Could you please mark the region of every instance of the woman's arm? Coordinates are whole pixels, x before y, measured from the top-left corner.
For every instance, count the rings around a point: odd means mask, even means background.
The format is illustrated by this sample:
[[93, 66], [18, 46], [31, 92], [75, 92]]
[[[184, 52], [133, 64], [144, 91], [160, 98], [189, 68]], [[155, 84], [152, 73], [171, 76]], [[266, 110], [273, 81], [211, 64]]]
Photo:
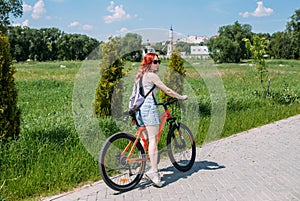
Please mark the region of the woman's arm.
[[160, 79], [157, 74], [150, 72], [147, 75], [148, 79], [152, 82], [160, 89], [163, 91], [169, 96], [179, 99], [186, 100], [187, 98], [187, 96], [185, 95], [181, 95], [177, 93], [165, 85]]

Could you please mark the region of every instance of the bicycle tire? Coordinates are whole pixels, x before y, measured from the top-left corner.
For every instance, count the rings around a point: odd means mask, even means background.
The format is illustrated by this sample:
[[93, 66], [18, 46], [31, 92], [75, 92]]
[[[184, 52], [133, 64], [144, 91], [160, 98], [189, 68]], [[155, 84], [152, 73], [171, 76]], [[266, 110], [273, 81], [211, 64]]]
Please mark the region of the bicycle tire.
[[146, 162], [145, 150], [144, 149], [140, 142], [137, 143], [133, 152], [132, 158], [137, 157], [138, 161], [130, 162], [127, 160], [127, 155], [131, 148], [129, 148], [125, 155], [121, 156], [121, 154], [127, 145], [131, 142], [133, 143], [136, 139], [133, 135], [126, 133], [116, 133], [107, 139], [102, 148], [100, 153], [99, 160], [99, 165], [100, 173], [104, 182], [112, 189], [118, 191], [126, 191], [130, 190], [136, 186], [140, 181], [142, 179], [145, 168]]
[[186, 125], [180, 123], [179, 122], [177, 127], [174, 123], [168, 134], [167, 139], [168, 154], [171, 161], [174, 166], [174, 167], [180, 171], [185, 172], [191, 169], [195, 161], [196, 153], [196, 147], [194, 138], [191, 131], [190, 130]]

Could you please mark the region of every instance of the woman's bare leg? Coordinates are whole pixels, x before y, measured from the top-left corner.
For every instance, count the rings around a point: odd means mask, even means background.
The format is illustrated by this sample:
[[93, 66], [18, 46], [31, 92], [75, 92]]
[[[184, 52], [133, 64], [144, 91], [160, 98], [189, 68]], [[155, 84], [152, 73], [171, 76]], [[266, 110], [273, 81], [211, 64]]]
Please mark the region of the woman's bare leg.
[[149, 146], [148, 151], [150, 159], [150, 163], [153, 171], [156, 172], [158, 172], [158, 141], [157, 137], [159, 130], [159, 125], [154, 125], [152, 126], [148, 126], [146, 127], [148, 134]]

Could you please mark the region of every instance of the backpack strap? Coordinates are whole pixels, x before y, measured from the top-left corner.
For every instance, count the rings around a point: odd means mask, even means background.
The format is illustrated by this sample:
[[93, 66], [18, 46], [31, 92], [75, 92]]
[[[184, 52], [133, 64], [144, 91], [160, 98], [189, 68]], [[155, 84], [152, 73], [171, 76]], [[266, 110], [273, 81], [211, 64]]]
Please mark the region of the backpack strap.
[[[140, 89], [139, 87], [139, 92], [141, 95], [142, 96], [145, 98], [155, 89], [156, 85], [154, 83], [154, 86], [150, 89], [146, 95], [144, 95], [144, 91], [142, 83], [143, 76], [142, 76], [139, 81], [139, 85]], [[156, 104], [156, 101], [153, 94], [152, 95], [154, 99]]]

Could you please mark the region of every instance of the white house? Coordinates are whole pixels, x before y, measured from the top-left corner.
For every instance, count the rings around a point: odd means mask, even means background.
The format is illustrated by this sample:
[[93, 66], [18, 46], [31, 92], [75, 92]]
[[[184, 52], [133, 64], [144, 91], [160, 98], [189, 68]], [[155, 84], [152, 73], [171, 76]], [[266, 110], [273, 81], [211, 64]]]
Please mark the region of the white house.
[[209, 58], [209, 54], [208, 47], [206, 46], [191, 46], [191, 56], [203, 59], [207, 59]]

